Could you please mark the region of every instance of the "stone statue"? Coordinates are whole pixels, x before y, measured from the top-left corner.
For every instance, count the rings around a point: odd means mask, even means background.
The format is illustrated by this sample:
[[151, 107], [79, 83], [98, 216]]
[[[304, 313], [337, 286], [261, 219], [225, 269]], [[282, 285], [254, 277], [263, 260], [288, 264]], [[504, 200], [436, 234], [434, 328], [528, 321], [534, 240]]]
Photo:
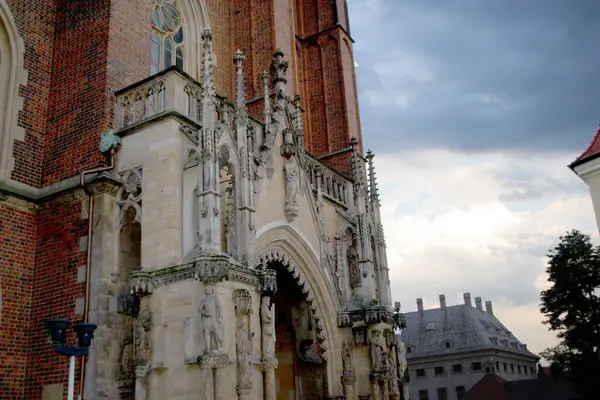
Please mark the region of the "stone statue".
[[397, 348], [396, 353], [397, 351], [397, 357], [398, 363], [400, 370], [400, 374], [402, 374], [407, 365], [406, 354], [405, 346], [401, 339], [400, 340], [399, 335], [396, 335]]
[[199, 313], [201, 314], [203, 335], [204, 339], [205, 353], [211, 353], [222, 352], [223, 340], [224, 335], [223, 314], [221, 304], [217, 297], [213, 294], [213, 288], [211, 285], [205, 284], [204, 290], [205, 296], [201, 302], [199, 308]]
[[236, 238], [236, 213], [235, 206], [233, 185], [231, 185], [226, 188], [226, 204], [225, 227], [226, 241], [227, 247], [227, 251], [230, 255], [234, 255], [234, 252], [237, 247]]
[[238, 367], [238, 387], [243, 389], [251, 387], [252, 379], [252, 370], [253, 334], [249, 336], [248, 329], [248, 315], [240, 315], [237, 319], [238, 324], [236, 334], [236, 342]]
[[352, 238], [352, 243], [347, 252], [347, 260], [350, 278], [350, 283], [353, 287], [361, 285], [361, 279], [359, 265], [358, 248], [357, 250], [358, 244], [357, 239], [354, 234]]
[[286, 194], [284, 210], [285, 216], [294, 218], [297, 217], [298, 213], [297, 197], [299, 192], [300, 184], [299, 180], [300, 178], [300, 171], [296, 157], [293, 155], [285, 160], [284, 168], [285, 170], [285, 182]]
[[150, 359], [150, 342], [148, 337], [151, 326], [151, 315], [146, 302], [143, 302], [144, 305], [135, 319], [133, 324], [134, 346], [134, 357], [135, 364], [142, 364], [148, 362]]
[[387, 359], [388, 357], [385, 338], [382, 334], [381, 330], [376, 329], [372, 331], [371, 344], [371, 351], [372, 367], [373, 371], [382, 371], [386, 370], [387, 366]]
[[349, 343], [346, 341], [344, 341], [342, 349], [342, 353], [343, 369], [344, 373], [351, 372], [353, 372], [354, 368], [352, 360], [352, 350]]
[[275, 356], [275, 342], [276, 338], [275, 334], [274, 305], [272, 305], [270, 297], [264, 296], [261, 300], [261, 311], [262, 335], [263, 355], [263, 359], [274, 358]]

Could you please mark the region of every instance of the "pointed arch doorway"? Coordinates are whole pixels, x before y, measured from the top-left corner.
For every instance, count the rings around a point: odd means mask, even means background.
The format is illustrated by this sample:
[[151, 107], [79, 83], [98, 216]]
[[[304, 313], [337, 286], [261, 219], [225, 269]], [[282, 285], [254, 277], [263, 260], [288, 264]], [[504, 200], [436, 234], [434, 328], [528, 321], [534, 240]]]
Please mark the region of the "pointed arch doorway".
[[275, 355], [279, 364], [275, 372], [276, 400], [317, 400], [324, 399], [327, 393], [326, 370], [326, 362], [321, 355], [320, 343], [317, 332], [317, 326], [307, 297], [294, 275], [279, 261], [270, 261], [266, 267], [277, 272], [277, 290], [272, 299], [275, 317]]

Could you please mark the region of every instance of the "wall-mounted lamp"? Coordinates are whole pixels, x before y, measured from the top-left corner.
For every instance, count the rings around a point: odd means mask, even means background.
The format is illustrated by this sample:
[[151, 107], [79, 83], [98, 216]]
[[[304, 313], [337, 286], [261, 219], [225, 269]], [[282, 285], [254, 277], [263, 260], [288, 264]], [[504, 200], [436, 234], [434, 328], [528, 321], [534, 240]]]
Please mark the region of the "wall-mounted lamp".
[[77, 338], [75, 346], [67, 346], [67, 330], [71, 324], [70, 320], [60, 319], [50, 319], [43, 322], [46, 328], [49, 332], [49, 341], [55, 348], [58, 353], [64, 355], [69, 356], [68, 400], [74, 400], [74, 387], [75, 361], [76, 357], [87, 355], [93, 339], [93, 334], [98, 325], [91, 323], [79, 323], [72, 326]]

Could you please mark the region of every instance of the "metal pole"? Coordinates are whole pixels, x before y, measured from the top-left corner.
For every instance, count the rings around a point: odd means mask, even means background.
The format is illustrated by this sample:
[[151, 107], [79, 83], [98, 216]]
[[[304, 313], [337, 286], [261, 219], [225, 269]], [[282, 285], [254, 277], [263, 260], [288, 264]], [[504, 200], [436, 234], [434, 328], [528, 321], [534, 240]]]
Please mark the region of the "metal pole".
[[68, 387], [68, 400], [74, 400], [74, 393], [75, 371], [75, 361], [76, 357], [74, 356], [70, 356], [69, 362], [69, 366]]

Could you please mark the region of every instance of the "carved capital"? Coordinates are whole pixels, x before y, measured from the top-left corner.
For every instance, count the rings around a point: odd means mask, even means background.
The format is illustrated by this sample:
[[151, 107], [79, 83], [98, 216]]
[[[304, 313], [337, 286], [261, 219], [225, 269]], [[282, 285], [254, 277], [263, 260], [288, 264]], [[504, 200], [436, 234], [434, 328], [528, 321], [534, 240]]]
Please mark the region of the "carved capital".
[[197, 360], [198, 364], [201, 369], [217, 369], [222, 368], [228, 364], [229, 358], [228, 354], [221, 354], [215, 353], [217, 354], [206, 354], [199, 356]]
[[267, 296], [271, 296], [276, 293], [277, 289], [277, 274], [275, 270], [269, 269], [266, 269], [259, 271], [259, 285], [258, 289], [262, 294]]
[[353, 385], [354, 384], [356, 380], [356, 376], [354, 372], [345, 372], [341, 377], [341, 381], [344, 386], [351, 385]]
[[152, 294], [153, 290], [153, 284], [151, 275], [147, 272], [140, 270], [131, 272], [130, 279], [131, 290], [132, 294], [136, 294], [142, 296]]
[[149, 362], [145, 362], [147, 363], [143, 363], [136, 365], [134, 369], [135, 377], [145, 379], [150, 371], [151, 365]]
[[278, 361], [276, 358], [272, 357], [271, 358], [263, 359], [261, 361], [261, 369], [264, 373], [265, 372], [269, 370], [273, 370], [277, 368], [278, 366]]

